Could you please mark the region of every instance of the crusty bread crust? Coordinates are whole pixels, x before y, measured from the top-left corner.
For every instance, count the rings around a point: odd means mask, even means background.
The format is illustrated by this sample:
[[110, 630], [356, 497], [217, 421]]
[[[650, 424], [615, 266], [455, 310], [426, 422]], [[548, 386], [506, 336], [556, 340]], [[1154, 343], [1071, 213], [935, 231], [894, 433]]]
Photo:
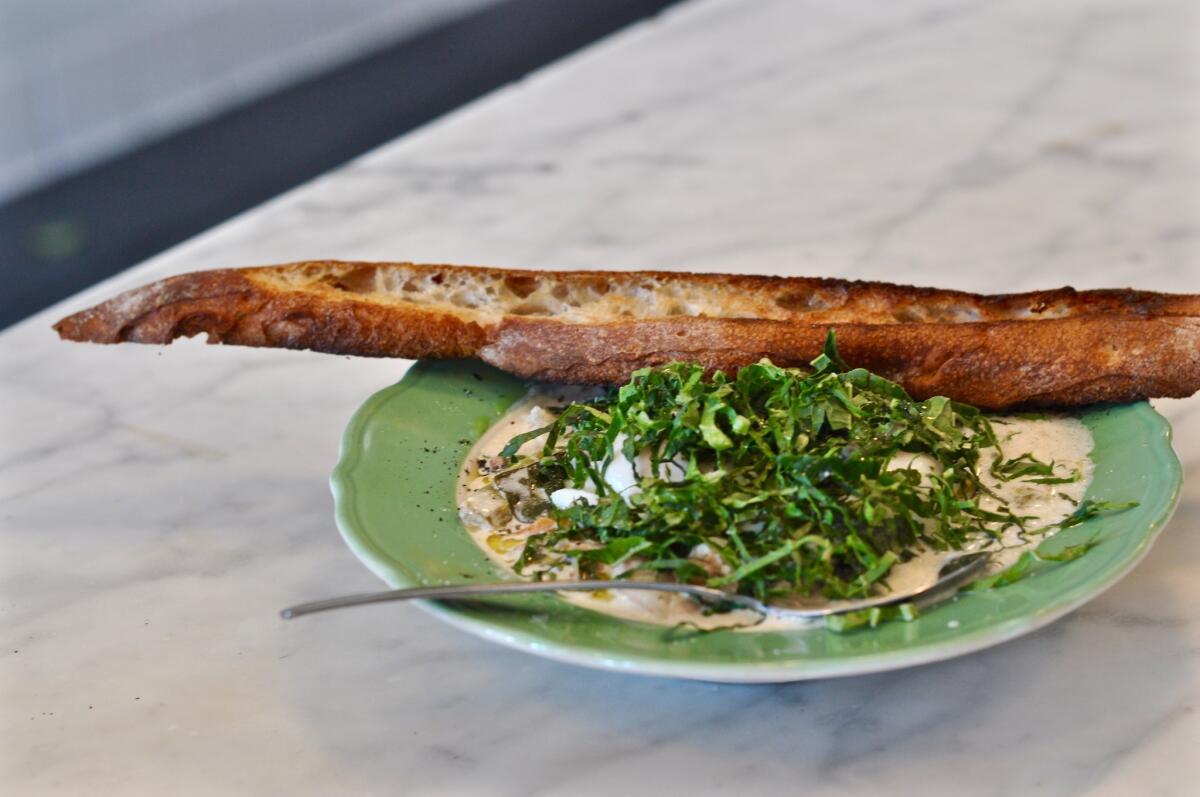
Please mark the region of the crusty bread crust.
[[915, 396], [945, 395], [989, 409], [1066, 406], [1191, 395], [1200, 388], [1200, 296], [1113, 290], [1079, 292], [1069, 289], [991, 296], [873, 282], [658, 272], [546, 272], [435, 265], [317, 261], [269, 267], [201, 272], [171, 278], [131, 291], [60, 321], [55, 327], [64, 339], [108, 343], [127, 341], [165, 345], [177, 337], [207, 333], [210, 342], [313, 350], [341, 354], [414, 358], [478, 358], [525, 378], [576, 383], [618, 384], [639, 368], [683, 359], [730, 372], [766, 356], [779, 365], [805, 365], [819, 353], [828, 330], [834, 328], [844, 359], [902, 383]]

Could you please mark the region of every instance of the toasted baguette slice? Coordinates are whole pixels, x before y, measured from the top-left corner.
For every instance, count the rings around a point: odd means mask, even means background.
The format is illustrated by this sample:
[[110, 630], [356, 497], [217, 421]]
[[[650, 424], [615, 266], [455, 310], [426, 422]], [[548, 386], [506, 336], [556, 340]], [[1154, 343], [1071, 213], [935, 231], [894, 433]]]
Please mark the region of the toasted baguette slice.
[[139, 288], [60, 321], [55, 327], [64, 339], [109, 343], [129, 341], [164, 345], [177, 337], [207, 333], [209, 342], [316, 350], [328, 353], [411, 358], [477, 358], [522, 377], [558, 382], [621, 384], [638, 368], [682, 359], [729, 372], [765, 357], [782, 366], [807, 365], [820, 351], [828, 330], [835, 329], [841, 354], [848, 362], [896, 380], [917, 397], [944, 395], [988, 409], [1064, 406], [1190, 395], [1200, 388], [1200, 296], [1112, 290], [1078, 292], [1071, 289], [991, 296], [877, 283], [821, 279], [651, 272], [542, 272], [440, 265], [316, 261], [269, 267], [211, 271], [181, 275]]

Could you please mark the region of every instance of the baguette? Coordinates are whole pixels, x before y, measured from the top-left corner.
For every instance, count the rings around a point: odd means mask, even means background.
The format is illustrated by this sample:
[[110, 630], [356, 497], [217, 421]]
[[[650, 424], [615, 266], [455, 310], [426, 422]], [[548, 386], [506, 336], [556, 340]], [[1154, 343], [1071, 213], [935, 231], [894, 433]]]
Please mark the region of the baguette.
[[1190, 395], [1200, 388], [1200, 296], [1123, 290], [1076, 291], [1072, 288], [993, 296], [889, 284], [828, 279], [655, 272], [551, 272], [401, 263], [314, 261], [277, 266], [209, 271], [176, 276], [136, 289], [56, 323], [61, 338], [78, 341], [166, 344], [178, 337], [206, 333], [210, 343], [306, 349], [330, 353], [402, 358], [477, 358], [524, 378], [583, 384], [620, 384], [636, 369], [682, 359], [729, 372], [765, 357], [782, 366], [804, 366], [820, 353], [827, 331], [834, 329], [843, 359], [897, 381], [918, 399], [940, 394], [990, 410], [1024, 407], [1059, 407]]

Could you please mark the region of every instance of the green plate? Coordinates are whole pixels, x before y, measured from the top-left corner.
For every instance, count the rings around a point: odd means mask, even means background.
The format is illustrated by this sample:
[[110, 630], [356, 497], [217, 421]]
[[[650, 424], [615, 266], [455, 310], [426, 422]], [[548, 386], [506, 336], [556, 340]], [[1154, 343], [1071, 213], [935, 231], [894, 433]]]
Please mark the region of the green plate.
[[[1071, 611], [1115, 583], [1141, 559], [1176, 506], [1182, 471], [1171, 447], [1169, 424], [1145, 402], [1091, 409], [1080, 416], [1094, 434], [1095, 477], [1087, 496], [1098, 499], [1141, 502], [1136, 509], [1100, 517], [1060, 534], [1054, 543], [1070, 544], [1097, 535], [1100, 543], [1083, 558], [1043, 571], [1005, 588], [968, 594], [925, 611], [919, 619], [839, 635], [821, 628], [782, 632], [682, 634], [663, 627], [622, 620], [583, 609], [548, 595], [508, 597], [485, 603], [426, 603], [426, 608], [452, 624], [487, 639], [550, 658], [588, 666], [648, 674], [732, 682], [776, 682], [874, 672], [940, 660], [988, 647], [1031, 631]], [[415, 364], [399, 383], [375, 394], [357, 411], [344, 434], [340, 461], [332, 476], [338, 527], [351, 549], [375, 573], [393, 587], [512, 579], [488, 560], [459, 523], [455, 503], [456, 474], [475, 439], [527, 390], [525, 382], [470, 361]]]

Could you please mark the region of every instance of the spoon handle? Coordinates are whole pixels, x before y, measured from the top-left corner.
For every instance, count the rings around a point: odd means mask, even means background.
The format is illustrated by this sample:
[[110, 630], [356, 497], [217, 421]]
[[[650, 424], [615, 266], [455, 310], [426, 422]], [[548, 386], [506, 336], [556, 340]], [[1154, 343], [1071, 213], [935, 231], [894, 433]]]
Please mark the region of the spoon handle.
[[379, 592], [355, 594], [300, 604], [282, 610], [281, 615], [284, 619], [334, 609], [383, 602], [414, 599], [458, 599], [498, 595], [568, 591], [592, 591], [616, 589], [625, 589], [680, 593], [711, 602], [725, 599], [737, 601], [740, 596], [730, 595], [715, 589], [693, 585], [663, 582], [647, 582], [600, 580], [572, 581], [509, 582], [405, 588]]
[[[709, 604], [725, 602], [761, 612], [767, 611], [765, 606], [753, 598], [703, 586], [666, 582], [648, 582], [617, 580], [585, 580], [581, 581], [522, 581], [476, 584], [418, 587], [349, 595], [300, 604], [282, 610], [281, 617], [287, 619], [328, 610], [383, 602], [414, 599], [459, 599], [511, 594], [559, 592], [565, 591], [638, 590], [685, 594]], [[809, 608], [780, 608], [775, 610], [794, 617], [817, 618], [880, 606], [912, 601], [923, 607], [952, 596], [963, 582], [978, 573], [987, 562], [987, 555], [969, 554], [953, 559], [942, 567], [937, 582], [916, 591], [851, 601], [833, 601], [825, 605]]]

